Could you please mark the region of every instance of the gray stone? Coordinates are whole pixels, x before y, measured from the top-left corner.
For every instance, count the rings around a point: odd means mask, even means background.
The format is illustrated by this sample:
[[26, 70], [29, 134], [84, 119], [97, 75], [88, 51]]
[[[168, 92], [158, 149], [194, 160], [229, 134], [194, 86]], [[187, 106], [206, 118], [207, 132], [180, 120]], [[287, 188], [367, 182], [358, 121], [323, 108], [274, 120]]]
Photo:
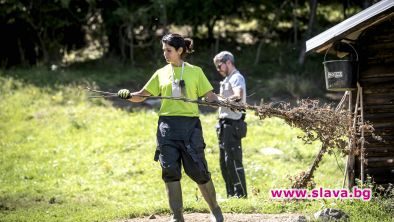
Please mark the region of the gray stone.
[[286, 222], [306, 222], [308, 221], [306, 217], [302, 215], [296, 217], [292, 217], [286, 220]]
[[318, 221], [324, 221], [322, 222], [331, 221], [349, 221], [349, 217], [347, 214], [340, 210], [331, 208], [327, 208], [325, 209], [324, 209], [315, 213], [314, 216]]

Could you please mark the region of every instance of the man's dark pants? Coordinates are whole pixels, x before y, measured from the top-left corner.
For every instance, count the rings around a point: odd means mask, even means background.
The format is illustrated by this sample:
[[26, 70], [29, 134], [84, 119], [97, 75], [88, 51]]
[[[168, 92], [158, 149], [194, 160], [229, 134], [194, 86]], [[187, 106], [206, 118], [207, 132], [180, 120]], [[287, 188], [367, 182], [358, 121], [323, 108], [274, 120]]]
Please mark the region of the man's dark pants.
[[218, 135], [220, 151], [220, 164], [222, 175], [226, 185], [227, 196], [230, 197], [234, 196], [239, 197], [247, 197], [245, 174], [242, 161], [242, 148], [241, 139], [236, 136], [236, 129], [235, 124], [237, 124], [237, 121], [245, 121], [242, 119], [238, 120], [224, 119], [220, 119], [218, 127]]

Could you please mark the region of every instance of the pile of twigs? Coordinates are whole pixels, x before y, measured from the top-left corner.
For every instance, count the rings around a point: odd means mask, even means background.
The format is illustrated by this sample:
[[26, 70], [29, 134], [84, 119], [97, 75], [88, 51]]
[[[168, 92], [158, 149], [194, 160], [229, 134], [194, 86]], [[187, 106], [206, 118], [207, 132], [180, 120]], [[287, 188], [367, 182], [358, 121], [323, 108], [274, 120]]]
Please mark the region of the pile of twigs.
[[321, 140], [322, 146], [315, 158], [308, 171], [303, 172], [291, 179], [293, 183], [292, 187], [295, 188], [314, 188], [313, 177], [313, 173], [317, 168], [321, 160], [323, 155], [327, 152], [331, 153], [334, 149], [338, 149], [345, 154], [349, 152], [348, 148], [349, 138], [354, 138], [354, 130], [350, 128], [352, 121], [352, 117], [350, 113], [344, 110], [336, 111], [328, 105], [319, 106], [318, 101], [314, 100], [302, 100], [298, 107], [286, 108], [289, 106], [284, 106], [280, 109], [268, 109], [263, 107], [259, 108], [257, 113], [260, 118], [275, 116], [285, 120], [291, 126], [299, 128], [305, 132], [305, 136], [301, 138], [305, 143], [310, 143], [317, 140]]
[[[227, 101], [209, 102], [201, 100], [191, 100], [186, 98], [174, 97], [148, 96], [147, 98], [180, 100], [186, 102], [196, 103], [200, 105], [215, 107], [224, 107], [239, 111], [252, 110], [262, 119], [269, 117], [277, 117], [282, 119], [287, 122], [290, 126], [299, 128], [305, 132], [305, 136], [300, 138], [307, 144], [320, 139], [322, 146], [315, 159], [308, 171], [302, 173], [293, 179], [293, 188], [304, 188], [313, 186], [313, 173], [317, 168], [323, 156], [326, 152], [331, 152], [335, 149], [338, 149], [345, 154], [349, 153], [348, 147], [349, 141], [355, 141], [355, 131], [352, 127], [352, 115], [347, 111], [341, 110], [337, 111], [328, 105], [319, 106], [318, 100], [302, 100], [297, 107], [291, 107], [287, 104], [283, 104], [275, 107], [271, 104], [262, 104], [259, 106], [253, 106], [246, 104]], [[93, 92], [104, 94], [107, 96], [116, 96], [116, 93], [111, 93], [88, 89]]]

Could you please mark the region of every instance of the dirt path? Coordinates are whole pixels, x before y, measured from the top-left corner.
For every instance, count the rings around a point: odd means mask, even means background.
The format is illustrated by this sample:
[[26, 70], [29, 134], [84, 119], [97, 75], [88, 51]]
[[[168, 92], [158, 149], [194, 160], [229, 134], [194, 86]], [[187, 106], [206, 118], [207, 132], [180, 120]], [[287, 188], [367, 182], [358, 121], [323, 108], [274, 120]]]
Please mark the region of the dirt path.
[[[224, 216], [225, 221], [230, 222], [283, 222], [304, 221], [300, 218], [301, 214], [235, 214], [225, 213]], [[138, 218], [119, 220], [115, 222], [168, 222], [170, 217], [167, 215], [153, 215], [149, 217]], [[186, 222], [210, 222], [209, 214], [205, 213], [190, 213], [188, 214], [184, 214], [184, 218]]]

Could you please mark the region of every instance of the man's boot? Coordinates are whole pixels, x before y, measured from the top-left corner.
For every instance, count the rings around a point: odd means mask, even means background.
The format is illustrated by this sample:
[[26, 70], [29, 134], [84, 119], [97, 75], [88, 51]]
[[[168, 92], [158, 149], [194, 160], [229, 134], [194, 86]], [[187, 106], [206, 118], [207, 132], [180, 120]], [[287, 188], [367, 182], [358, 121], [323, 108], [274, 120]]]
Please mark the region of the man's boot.
[[208, 183], [198, 185], [200, 190], [210, 209], [211, 213], [211, 221], [214, 222], [223, 222], [224, 220], [221, 209], [217, 202], [216, 197], [216, 193], [212, 180], [211, 180], [207, 182]]
[[171, 182], [165, 183], [169, 202], [170, 209], [172, 213], [172, 218], [171, 216], [170, 222], [184, 222], [183, 213], [183, 206], [182, 193], [180, 181], [173, 181], [175, 182]]

